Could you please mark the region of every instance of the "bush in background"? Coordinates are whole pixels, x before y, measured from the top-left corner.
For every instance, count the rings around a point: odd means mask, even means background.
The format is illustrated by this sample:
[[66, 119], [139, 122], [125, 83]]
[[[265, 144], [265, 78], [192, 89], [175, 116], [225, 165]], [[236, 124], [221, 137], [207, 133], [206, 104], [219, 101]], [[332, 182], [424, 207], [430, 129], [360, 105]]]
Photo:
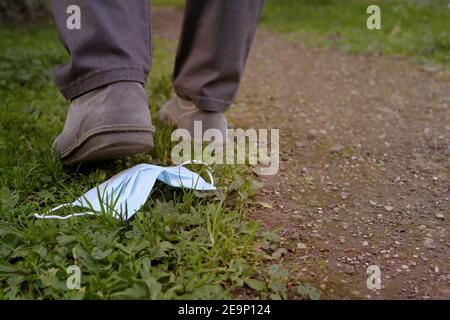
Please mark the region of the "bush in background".
[[47, 18], [51, 16], [51, 7], [50, 0], [0, 0], [0, 24], [5, 23], [9, 23], [28, 22], [37, 20]]

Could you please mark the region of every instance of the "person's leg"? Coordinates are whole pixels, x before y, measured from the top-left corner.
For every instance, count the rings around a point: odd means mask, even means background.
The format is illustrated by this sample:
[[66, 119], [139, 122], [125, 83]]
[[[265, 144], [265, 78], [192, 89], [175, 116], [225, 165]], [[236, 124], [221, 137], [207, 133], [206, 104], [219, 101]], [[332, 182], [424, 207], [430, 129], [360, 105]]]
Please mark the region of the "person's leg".
[[[70, 55], [70, 60], [56, 68], [55, 81], [61, 92], [71, 103], [63, 131], [53, 142], [53, 151], [68, 164], [89, 161], [112, 159], [147, 151], [153, 146], [153, 136], [154, 128], [151, 121], [147, 98], [144, 87], [151, 65], [150, 13], [149, 0], [53, 0], [54, 15], [63, 43]], [[72, 30], [65, 23], [75, 5], [81, 10], [81, 28]]]
[[[96, 88], [118, 81], [133, 81], [145, 83], [151, 66], [151, 44], [150, 9], [148, 0], [99, 0], [53, 0], [52, 4], [54, 16], [62, 42], [70, 55], [69, 61], [58, 66], [55, 71], [55, 83], [63, 95], [68, 99], [72, 99]], [[67, 25], [67, 20], [71, 15], [70, 10], [74, 5], [81, 9], [81, 29], [70, 30]]]
[[191, 101], [199, 108], [204, 111], [223, 112], [231, 105], [236, 95], [256, 28], [264, 2], [264, 0], [187, 0], [183, 25], [174, 72], [174, 91], [180, 98]]
[[226, 142], [227, 120], [224, 113], [234, 101], [240, 82], [264, 2], [264, 0], [187, 0], [184, 19], [173, 76], [173, 81], [175, 94], [172, 99], [162, 106], [159, 115], [161, 120], [174, 124], [179, 128], [186, 129], [193, 137], [195, 132], [195, 122], [200, 122], [202, 126], [202, 133], [210, 129], [216, 129], [220, 131], [223, 140], [215, 140], [220, 143]]

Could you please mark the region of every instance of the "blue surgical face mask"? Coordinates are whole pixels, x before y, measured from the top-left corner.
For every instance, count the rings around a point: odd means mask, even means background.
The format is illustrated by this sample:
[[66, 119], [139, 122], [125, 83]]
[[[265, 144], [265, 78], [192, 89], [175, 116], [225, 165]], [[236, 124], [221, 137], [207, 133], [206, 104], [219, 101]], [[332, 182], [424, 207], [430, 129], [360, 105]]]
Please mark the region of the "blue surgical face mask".
[[161, 181], [170, 186], [175, 187], [191, 189], [201, 191], [209, 191], [216, 190], [212, 175], [208, 169], [208, 174], [211, 182], [207, 183], [201, 176], [189, 170], [182, 165], [189, 163], [205, 164], [197, 161], [191, 161], [178, 166], [168, 167], [164, 167], [147, 164], [141, 164], [121, 172], [97, 187], [90, 190], [72, 203], [64, 204], [52, 209], [48, 213], [54, 212], [64, 207], [81, 207], [86, 211], [65, 216], [51, 215], [45, 214], [43, 215], [35, 214], [35, 217], [41, 219], [59, 219], [63, 220], [78, 216], [91, 215], [98, 215], [102, 210], [110, 212], [118, 219], [122, 218], [126, 220], [132, 217], [146, 202], [157, 180]]

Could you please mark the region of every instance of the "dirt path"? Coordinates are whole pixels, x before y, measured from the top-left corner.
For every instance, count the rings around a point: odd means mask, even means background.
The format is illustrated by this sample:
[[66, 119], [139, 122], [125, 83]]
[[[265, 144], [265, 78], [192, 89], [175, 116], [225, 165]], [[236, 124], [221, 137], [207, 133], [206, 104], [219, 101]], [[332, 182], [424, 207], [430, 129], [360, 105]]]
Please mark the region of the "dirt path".
[[[419, 66], [402, 59], [347, 54], [334, 50], [305, 49], [300, 44], [286, 41], [279, 35], [260, 30], [256, 38], [238, 100], [229, 114], [232, 126], [248, 128], [280, 128], [281, 170], [277, 176], [263, 179], [265, 184], [256, 200], [269, 203], [273, 209], [254, 208], [254, 219], [260, 219], [265, 228], [278, 230], [289, 250], [282, 263], [301, 279], [305, 279], [320, 288], [326, 298], [406, 298], [421, 299], [450, 298], [449, 220], [450, 206], [450, 77], [444, 73], [425, 71]], [[182, 14], [171, 9], [157, 9], [154, 15], [154, 31], [159, 36], [176, 39]], [[370, 291], [366, 285], [368, 265], [377, 265], [381, 268], [382, 290]]]

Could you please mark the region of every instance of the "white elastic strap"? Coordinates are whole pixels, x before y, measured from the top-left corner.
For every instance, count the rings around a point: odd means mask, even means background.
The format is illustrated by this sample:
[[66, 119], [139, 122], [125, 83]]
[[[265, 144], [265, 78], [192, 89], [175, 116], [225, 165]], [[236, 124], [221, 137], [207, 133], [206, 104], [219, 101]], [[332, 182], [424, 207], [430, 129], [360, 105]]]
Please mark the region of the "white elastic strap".
[[[44, 215], [34, 214], [34, 218], [41, 219], [49, 219], [66, 220], [75, 217], [77, 217], [89, 215], [96, 215], [96, 213], [94, 212], [83, 212], [79, 213], [75, 213], [68, 215], [64, 216], [54, 215], [42, 214]], [[70, 203], [66, 203], [58, 206], [50, 210], [48, 213], [54, 212], [64, 207], [68, 207], [72, 205]]]
[[187, 164], [198, 164], [206, 166], [207, 172], [208, 175], [210, 180], [210, 184], [214, 186], [214, 179], [209, 166], [207, 163], [199, 160], [195, 160], [189, 160], [182, 163], [178, 166], [183, 166]]

